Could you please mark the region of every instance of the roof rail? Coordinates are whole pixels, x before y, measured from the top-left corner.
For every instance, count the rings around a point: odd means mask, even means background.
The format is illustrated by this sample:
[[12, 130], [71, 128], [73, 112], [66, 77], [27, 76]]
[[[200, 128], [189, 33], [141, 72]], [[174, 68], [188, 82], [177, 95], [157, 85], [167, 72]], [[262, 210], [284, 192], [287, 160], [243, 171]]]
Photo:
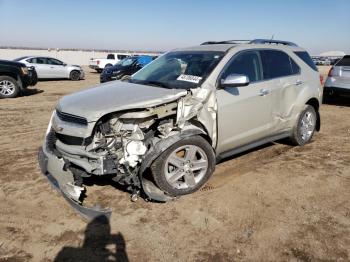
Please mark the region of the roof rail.
[[248, 43], [252, 41], [250, 40], [227, 40], [223, 41], [209, 41], [201, 43], [201, 45], [205, 45], [220, 44], [235, 44]]
[[279, 40], [260, 39], [255, 39], [253, 40], [248, 43], [253, 44], [278, 44], [290, 46], [298, 46], [298, 45], [292, 42]]

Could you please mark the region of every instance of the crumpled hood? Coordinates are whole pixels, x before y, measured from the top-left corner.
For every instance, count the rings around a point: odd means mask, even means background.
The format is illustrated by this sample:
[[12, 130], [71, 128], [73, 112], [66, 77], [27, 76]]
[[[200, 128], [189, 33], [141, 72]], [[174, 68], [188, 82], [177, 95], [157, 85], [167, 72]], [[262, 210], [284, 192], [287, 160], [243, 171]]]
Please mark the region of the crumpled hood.
[[144, 108], [154, 106], [173, 101], [187, 94], [187, 91], [183, 89], [169, 89], [158, 87], [136, 84], [119, 81], [114, 81], [68, 95], [60, 99], [56, 108], [62, 112], [86, 118], [90, 122], [96, 121], [101, 117], [106, 114], [123, 110], [128, 109]]

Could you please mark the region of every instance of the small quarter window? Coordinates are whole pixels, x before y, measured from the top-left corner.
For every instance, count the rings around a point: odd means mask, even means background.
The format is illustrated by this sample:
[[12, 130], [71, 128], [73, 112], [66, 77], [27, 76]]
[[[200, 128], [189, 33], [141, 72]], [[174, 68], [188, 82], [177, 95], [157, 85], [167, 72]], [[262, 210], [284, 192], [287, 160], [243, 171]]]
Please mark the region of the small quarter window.
[[296, 51], [298, 52], [293, 52], [301, 59], [311, 68], [315, 71], [319, 71], [318, 70], [315, 64], [309, 54], [305, 51]]
[[290, 58], [290, 61], [292, 69], [292, 73], [295, 74], [300, 74], [300, 68], [292, 58]]

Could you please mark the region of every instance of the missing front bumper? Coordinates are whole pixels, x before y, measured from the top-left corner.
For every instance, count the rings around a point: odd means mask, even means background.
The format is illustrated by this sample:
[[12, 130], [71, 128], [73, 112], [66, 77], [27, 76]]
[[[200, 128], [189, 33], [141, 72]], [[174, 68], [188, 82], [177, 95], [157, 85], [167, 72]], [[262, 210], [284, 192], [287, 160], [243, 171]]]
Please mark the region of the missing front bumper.
[[[67, 189], [74, 190], [77, 188], [71, 186], [74, 181], [68, 172], [63, 170], [63, 164], [58, 161], [55, 156], [48, 156], [44, 151], [41, 147], [38, 154], [38, 160], [40, 168], [42, 173], [48, 180], [54, 189], [62, 194], [62, 195], [72, 208], [80, 215], [84, 218], [90, 221], [99, 216], [105, 216], [110, 219], [111, 213], [110, 209], [101, 208], [98, 204], [93, 207], [87, 207], [78, 202], [73, 199], [77, 199], [77, 195], [70, 195]], [[51, 157], [54, 159], [49, 159]]]

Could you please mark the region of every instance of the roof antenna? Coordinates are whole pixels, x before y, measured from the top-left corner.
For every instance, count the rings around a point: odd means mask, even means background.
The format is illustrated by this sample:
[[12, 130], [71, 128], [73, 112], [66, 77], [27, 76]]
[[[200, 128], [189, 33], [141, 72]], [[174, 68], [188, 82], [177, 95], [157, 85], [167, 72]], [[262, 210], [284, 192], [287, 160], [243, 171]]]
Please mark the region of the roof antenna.
[[274, 39], [274, 35], [273, 33], [270, 40], [273, 40]]

